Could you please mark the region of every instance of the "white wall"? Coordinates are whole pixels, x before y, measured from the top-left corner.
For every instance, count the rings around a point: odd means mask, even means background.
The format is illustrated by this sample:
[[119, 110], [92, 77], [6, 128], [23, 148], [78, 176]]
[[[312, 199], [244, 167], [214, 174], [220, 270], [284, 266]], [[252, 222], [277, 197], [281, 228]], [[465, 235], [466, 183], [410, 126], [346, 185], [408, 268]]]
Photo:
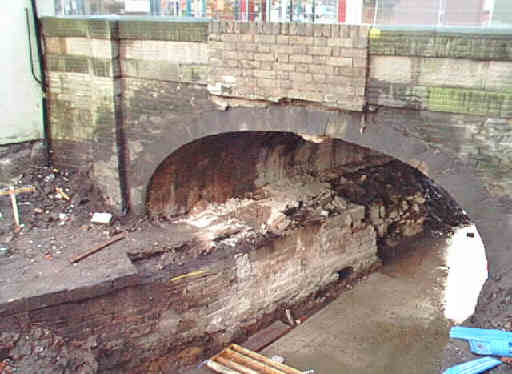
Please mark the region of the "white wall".
[[[26, 0], [11, 0], [2, 2], [0, 16], [0, 144], [16, 143], [30, 140], [41, 139], [43, 132], [42, 116], [41, 87], [34, 80], [31, 73], [25, 11], [26, 7], [30, 9], [30, 2]], [[36, 73], [40, 77], [38, 60], [35, 40], [33, 37], [32, 44], [34, 53], [33, 55]]]

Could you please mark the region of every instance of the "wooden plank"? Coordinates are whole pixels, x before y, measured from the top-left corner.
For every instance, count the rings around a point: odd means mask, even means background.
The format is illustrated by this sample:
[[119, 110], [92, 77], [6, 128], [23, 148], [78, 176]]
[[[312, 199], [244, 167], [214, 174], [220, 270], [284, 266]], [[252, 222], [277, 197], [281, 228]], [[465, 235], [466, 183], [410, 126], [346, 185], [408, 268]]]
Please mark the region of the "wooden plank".
[[257, 370], [257, 372], [264, 374], [288, 374], [285, 372], [269, 366], [264, 363], [257, 360], [253, 359], [238, 352], [236, 352], [230, 349], [224, 351], [224, 356], [237, 363], [242, 364], [252, 369]]
[[221, 356], [218, 356], [215, 361], [221, 364], [226, 367], [237, 371], [243, 374], [259, 374], [259, 372], [253, 370]]
[[264, 356], [235, 344], [233, 344], [218, 354], [214, 356], [207, 362], [207, 366], [218, 373], [225, 374], [303, 374], [301, 371], [272, 360]]
[[250, 337], [242, 346], [254, 352], [258, 352], [274, 342], [278, 339], [283, 336], [291, 330], [290, 326], [289, 326], [281, 321], [275, 321], [274, 323]]
[[227, 368], [224, 366], [212, 360], [208, 360], [206, 364], [206, 366], [210, 368], [218, 373], [225, 374], [240, 374], [240, 373], [231, 369]]
[[298, 370], [272, 360], [264, 356], [257, 353], [253, 352], [238, 345], [233, 344], [229, 347], [235, 351], [243, 354], [249, 357], [264, 363], [270, 366], [282, 371], [287, 374], [304, 374]]

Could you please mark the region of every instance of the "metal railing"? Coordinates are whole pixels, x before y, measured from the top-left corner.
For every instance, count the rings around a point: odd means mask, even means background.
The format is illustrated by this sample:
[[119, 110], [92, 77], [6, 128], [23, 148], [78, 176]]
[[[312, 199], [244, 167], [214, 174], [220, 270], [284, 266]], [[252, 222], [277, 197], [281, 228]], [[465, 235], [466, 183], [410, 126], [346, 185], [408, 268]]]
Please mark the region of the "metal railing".
[[345, 23], [356, 24], [448, 26], [497, 27], [512, 27], [512, 1], [508, 0], [383, 0], [55, 0], [55, 15], [129, 15], [206, 18], [220, 20], [230, 20], [264, 22]]

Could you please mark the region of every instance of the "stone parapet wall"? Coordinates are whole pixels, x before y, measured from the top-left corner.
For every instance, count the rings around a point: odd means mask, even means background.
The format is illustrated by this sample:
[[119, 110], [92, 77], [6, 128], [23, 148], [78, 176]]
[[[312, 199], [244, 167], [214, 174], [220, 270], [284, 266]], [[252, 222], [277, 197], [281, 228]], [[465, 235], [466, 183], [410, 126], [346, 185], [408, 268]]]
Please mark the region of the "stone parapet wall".
[[329, 107], [360, 112], [365, 104], [365, 94], [367, 63], [368, 26], [326, 25], [316, 24], [211, 22], [209, 33], [209, 58], [208, 89], [211, 94], [230, 97], [265, 100], [276, 102], [289, 99], [301, 100], [322, 104]]
[[368, 102], [375, 105], [441, 112], [457, 113], [505, 118], [512, 117], [512, 42], [508, 33], [478, 30], [461, 32], [427, 30], [419, 31], [400, 29], [372, 29], [369, 43], [370, 63], [368, 87]]

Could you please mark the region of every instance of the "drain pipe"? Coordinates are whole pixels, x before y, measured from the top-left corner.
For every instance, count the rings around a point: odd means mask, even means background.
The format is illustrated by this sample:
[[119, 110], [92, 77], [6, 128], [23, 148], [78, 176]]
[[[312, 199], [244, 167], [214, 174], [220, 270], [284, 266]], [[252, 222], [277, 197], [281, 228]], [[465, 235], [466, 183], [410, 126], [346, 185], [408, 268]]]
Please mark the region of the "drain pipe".
[[43, 131], [43, 143], [45, 148], [46, 166], [51, 167], [52, 163], [51, 158], [51, 143], [50, 136], [49, 119], [47, 107], [47, 91], [45, 67], [43, 56], [43, 52], [41, 38], [41, 28], [39, 20], [37, 8], [35, 0], [31, 0], [33, 18], [35, 34], [37, 54], [39, 62], [40, 79], [37, 78], [35, 72], [33, 57], [30, 22], [29, 11], [26, 7], [26, 15], [30, 52], [30, 61], [33, 78], [40, 84], [42, 92], [42, 109]]
[[[122, 98], [124, 90], [122, 78], [121, 56], [119, 54], [120, 46], [117, 48], [113, 47], [115, 43], [120, 44], [120, 39], [111, 39], [111, 51], [113, 58], [112, 68], [114, 91], [114, 109], [115, 131], [115, 137], [118, 165], [117, 165], [121, 203], [121, 216], [128, 216], [130, 208], [130, 197], [127, 173], [128, 167], [128, 162], [127, 157], [128, 153], [126, 135], [124, 125], [124, 120]], [[120, 72], [117, 77], [115, 72]], [[118, 21], [108, 21], [111, 22], [120, 22]]]

